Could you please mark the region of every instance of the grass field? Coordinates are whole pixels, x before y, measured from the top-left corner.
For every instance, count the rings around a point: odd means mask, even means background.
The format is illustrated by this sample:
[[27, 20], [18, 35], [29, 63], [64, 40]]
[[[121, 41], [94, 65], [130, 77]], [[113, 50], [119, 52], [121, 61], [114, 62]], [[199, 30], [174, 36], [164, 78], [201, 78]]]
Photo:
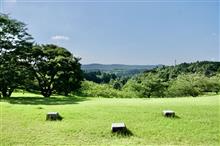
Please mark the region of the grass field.
[[[161, 99], [157, 98], [153, 99], [129, 99], [107, 98], [89, 98], [71, 97], [67, 98], [63, 97], [53, 97], [49, 99], [45, 99], [38, 95], [17, 93], [9, 100], [0, 102], [1, 110], [1, 130], [0, 141], [2, 146], [9, 145], [51, 145], [55, 146], [60, 145], [220, 145], [220, 96], [208, 96], [193, 98], [167, 98]], [[129, 135], [111, 134], [111, 122], [124, 122], [132, 134]], [[57, 111], [65, 118], [61, 121], [45, 121], [46, 113], [50, 111]], [[161, 113], [163, 109], [171, 109], [177, 112], [177, 118], [164, 118]]]

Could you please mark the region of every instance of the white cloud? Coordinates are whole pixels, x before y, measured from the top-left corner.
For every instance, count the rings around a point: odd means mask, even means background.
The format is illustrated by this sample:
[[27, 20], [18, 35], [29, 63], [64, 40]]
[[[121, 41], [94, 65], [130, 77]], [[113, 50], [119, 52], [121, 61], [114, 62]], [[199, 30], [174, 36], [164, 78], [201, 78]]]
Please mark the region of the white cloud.
[[69, 37], [60, 35], [54, 35], [56, 36], [52, 36], [51, 39], [54, 40], [69, 40]]

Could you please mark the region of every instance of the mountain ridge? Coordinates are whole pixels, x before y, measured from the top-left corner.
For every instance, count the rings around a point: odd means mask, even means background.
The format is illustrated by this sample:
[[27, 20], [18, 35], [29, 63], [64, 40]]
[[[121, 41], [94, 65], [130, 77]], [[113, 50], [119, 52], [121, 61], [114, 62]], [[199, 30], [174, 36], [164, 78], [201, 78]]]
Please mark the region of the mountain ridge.
[[118, 64], [102, 64], [96, 63], [92, 63], [90, 64], [82, 64], [82, 70], [84, 70], [86, 72], [93, 72], [98, 71], [110, 73], [113, 73], [117, 75], [132, 75], [143, 72], [147, 70], [150, 70], [160, 66], [163, 66], [161, 65], [134, 65]]

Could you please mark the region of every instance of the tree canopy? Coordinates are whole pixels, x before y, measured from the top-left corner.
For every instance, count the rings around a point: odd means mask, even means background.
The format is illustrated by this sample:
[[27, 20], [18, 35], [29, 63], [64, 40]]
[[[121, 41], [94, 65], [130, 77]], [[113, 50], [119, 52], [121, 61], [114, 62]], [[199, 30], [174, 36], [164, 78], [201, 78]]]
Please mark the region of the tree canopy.
[[[0, 91], [4, 97], [10, 97], [11, 93], [18, 87], [22, 88], [33, 87], [40, 90], [41, 94], [46, 97], [48, 97], [55, 91], [60, 94], [68, 95], [70, 92], [79, 88], [81, 84], [83, 77], [81, 69], [81, 65], [79, 62], [80, 59], [75, 57], [66, 49], [52, 44], [44, 45], [34, 45], [33, 39], [27, 31], [26, 25], [18, 20], [12, 19], [7, 15], [3, 14], [0, 14]], [[36, 80], [38, 83], [38, 87], [36, 88]]]
[[31, 35], [27, 33], [27, 29], [25, 24], [21, 22], [14, 19], [11, 19], [8, 15], [0, 14], [0, 90], [2, 93], [4, 98], [5, 97], [9, 97], [15, 88], [21, 84], [24, 80], [27, 74], [26, 73], [24, 64], [25, 64], [29, 52], [30, 52], [32, 45], [33, 44]]
[[149, 97], [153, 96], [157, 97], [170, 96], [192, 96], [194, 97], [203, 94], [207, 92], [214, 92], [218, 93], [220, 90], [220, 82], [219, 78], [220, 68], [220, 62], [216, 62], [202, 61], [203, 62], [188, 63], [184, 63], [174, 66], [164, 66], [156, 68], [152, 70], [145, 71], [145, 73], [140, 74], [132, 78], [122, 87], [126, 90], [131, 90], [137, 93], [141, 97]]
[[79, 88], [80, 86], [81, 80], [83, 79], [79, 61], [81, 59], [74, 57], [67, 49], [51, 44], [47, 44], [49, 45], [35, 45], [33, 48], [32, 52], [32, 56], [30, 62], [31, 69], [38, 82], [41, 92], [41, 93], [44, 97], [48, 97], [53, 93], [51, 92], [55, 90], [62, 94], [62, 92], [66, 95], [73, 90]]

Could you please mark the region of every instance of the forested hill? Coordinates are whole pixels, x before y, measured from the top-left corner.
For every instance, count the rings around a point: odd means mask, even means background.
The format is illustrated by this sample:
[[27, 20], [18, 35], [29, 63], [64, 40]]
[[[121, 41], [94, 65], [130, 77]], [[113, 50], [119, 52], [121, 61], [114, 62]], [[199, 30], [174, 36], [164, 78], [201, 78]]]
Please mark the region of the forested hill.
[[161, 65], [131, 65], [115, 64], [108, 64], [110, 65], [104, 64], [84, 64], [86, 65], [82, 65], [82, 70], [86, 71], [87, 72], [93, 72], [98, 71], [110, 73], [113, 73], [117, 75], [132, 75], [137, 73], [144, 72], [144, 71], [153, 69], [159, 66], [163, 66]]
[[184, 63], [174, 66], [164, 66], [153, 69], [133, 77], [126, 82], [122, 89], [128, 92], [132, 91], [137, 93], [141, 97], [164, 97], [191, 96], [196, 97], [194, 96], [202, 95], [208, 93], [214, 93], [218, 94], [220, 91], [220, 62], [200, 61], [192, 63]]
[[188, 73], [197, 73], [204, 74], [206, 76], [211, 76], [215, 75], [220, 72], [220, 62], [204, 61], [196, 61], [198, 62], [190, 63], [184, 63], [174, 66], [163, 66], [144, 72], [146, 73], [150, 72], [159, 74], [161, 77], [169, 79], [174, 78], [181, 74]]

